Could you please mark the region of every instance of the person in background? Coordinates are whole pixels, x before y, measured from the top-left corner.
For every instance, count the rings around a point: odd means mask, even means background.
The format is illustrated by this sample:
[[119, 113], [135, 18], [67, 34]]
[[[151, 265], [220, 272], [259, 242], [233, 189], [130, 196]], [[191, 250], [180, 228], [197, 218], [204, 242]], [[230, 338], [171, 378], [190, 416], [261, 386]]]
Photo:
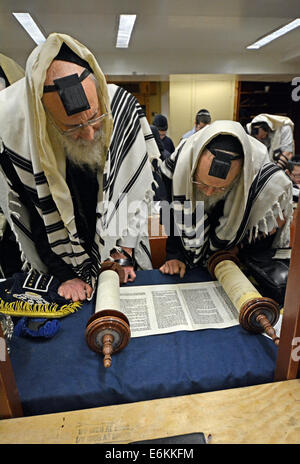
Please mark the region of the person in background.
[[157, 114], [159, 115], [156, 115], [153, 121], [153, 124], [158, 130], [165, 149], [171, 154], [175, 149], [174, 143], [173, 142], [171, 138], [167, 136], [168, 126], [168, 122], [167, 118], [163, 115], [161, 114]]
[[[166, 195], [165, 186], [163, 181], [162, 180], [158, 164], [156, 161], [155, 169], [153, 175], [155, 180], [157, 184], [155, 190], [155, 194], [153, 200], [155, 201], [159, 201], [165, 199]], [[160, 156], [161, 162], [165, 161], [170, 155], [170, 153], [166, 150], [160, 137], [160, 135], [158, 130], [156, 126], [152, 125], [150, 125], [150, 127], [154, 136], [156, 143], [160, 152]]]
[[197, 113], [195, 117], [195, 120], [193, 129], [187, 132], [182, 136], [181, 140], [189, 137], [207, 125], [211, 123], [211, 116], [208, 110], [206, 109], [202, 109], [197, 112]]
[[261, 114], [254, 117], [251, 122], [246, 125], [248, 133], [264, 144], [267, 147], [270, 160], [278, 164], [282, 169], [286, 169], [288, 161], [292, 159], [294, 155], [294, 140], [293, 136], [294, 124], [290, 118], [282, 116], [267, 114]]
[[295, 203], [295, 205], [297, 204], [299, 199], [300, 185], [300, 162], [294, 161], [289, 161], [287, 164], [286, 169], [286, 173], [290, 178], [293, 184], [293, 199]]

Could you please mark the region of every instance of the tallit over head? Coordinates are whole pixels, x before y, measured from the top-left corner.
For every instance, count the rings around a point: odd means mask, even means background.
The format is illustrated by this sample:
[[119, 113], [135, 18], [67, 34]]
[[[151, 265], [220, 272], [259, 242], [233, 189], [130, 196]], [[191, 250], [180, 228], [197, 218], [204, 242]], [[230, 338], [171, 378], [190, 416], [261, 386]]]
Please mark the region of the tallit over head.
[[291, 152], [294, 154], [295, 149], [293, 135], [294, 127], [294, 123], [289, 117], [277, 115], [267, 114], [262, 114], [255, 116], [251, 122], [247, 124], [247, 130], [250, 135], [251, 133], [253, 125], [263, 122], [270, 128], [270, 132], [265, 140], [261, 142], [268, 146], [269, 157], [272, 162], [274, 159], [274, 154], [279, 150]]
[[290, 126], [293, 131], [294, 127], [294, 124], [292, 120], [288, 117], [284, 116], [268, 114], [262, 114], [257, 115], [253, 118], [251, 122], [246, 125], [249, 135], [251, 132], [251, 127], [253, 123], [261, 122], [265, 122], [269, 126], [272, 131], [274, 131], [280, 128], [285, 125], [286, 125]]
[[[153, 195], [152, 188], [153, 177], [150, 160], [160, 157], [149, 126], [140, 106], [134, 97], [124, 90], [114, 85], [107, 85], [105, 78], [93, 54], [83, 45], [68, 35], [53, 32], [45, 42], [34, 49], [27, 61], [25, 80], [20, 81], [0, 94], [0, 153], [3, 149], [8, 153], [25, 188], [37, 196], [38, 201], [33, 201], [44, 222], [52, 250], [71, 266], [77, 275], [88, 282], [94, 281], [99, 263], [107, 258], [111, 249], [126, 230], [111, 235], [109, 226], [113, 217], [124, 206], [122, 202], [125, 196], [129, 204], [133, 200], [150, 201]], [[105, 180], [103, 190], [99, 187], [95, 242], [93, 247], [94, 257], [93, 265], [81, 245], [77, 233], [73, 205], [66, 179], [66, 155], [63, 147], [51, 133], [53, 127], [48, 119], [42, 103], [43, 89], [47, 69], [60, 50], [63, 43], [89, 64], [99, 85], [97, 89], [102, 113], [112, 113], [103, 120], [102, 128], [105, 134], [105, 152], [99, 172], [98, 183], [102, 185], [103, 171]], [[26, 213], [10, 191], [10, 210], [14, 210], [16, 219], [23, 222], [19, 227], [15, 224], [14, 230], [29, 263], [31, 267], [43, 272], [47, 271], [39, 259], [29, 238], [30, 230]], [[128, 224], [136, 226], [135, 218], [138, 213], [138, 205], [127, 214]], [[140, 238], [135, 236], [136, 256], [139, 257], [139, 248]], [[46, 199], [51, 211], [42, 211]], [[151, 260], [147, 257], [145, 266], [151, 266]]]
[[185, 141], [182, 141], [170, 158], [164, 162], [161, 169], [164, 174], [172, 180], [173, 200], [180, 199], [190, 200], [195, 212], [196, 192], [191, 181], [201, 155], [207, 144], [215, 137], [220, 134], [227, 134], [237, 137], [243, 147], [244, 159], [242, 171], [225, 197], [223, 213], [215, 230], [210, 232], [207, 220], [204, 226], [204, 236], [196, 232], [197, 228], [203, 225], [203, 218], [199, 218], [193, 225], [194, 233], [190, 230], [185, 233], [183, 224], [176, 224], [182, 232], [182, 240], [185, 248], [194, 254], [193, 261], [199, 260], [209, 236], [211, 250], [229, 248], [237, 244], [248, 234], [250, 242], [260, 231], [267, 233], [277, 226], [276, 217], [287, 218], [285, 226], [278, 231], [274, 242], [275, 246], [286, 247], [289, 243], [289, 230], [292, 213], [292, 185], [290, 180], [283, 171], [270, 162], [266, 147], [256, 139], [248, 135], [238, 122], [224, 120], [226, 121], [216, 121], [197, 132]]

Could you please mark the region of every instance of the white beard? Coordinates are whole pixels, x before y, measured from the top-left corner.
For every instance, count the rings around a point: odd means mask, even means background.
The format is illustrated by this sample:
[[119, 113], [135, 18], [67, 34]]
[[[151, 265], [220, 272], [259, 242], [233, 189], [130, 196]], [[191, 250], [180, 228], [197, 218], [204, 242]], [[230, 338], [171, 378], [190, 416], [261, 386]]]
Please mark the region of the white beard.
[[57, 135], [63, 146], [66, 152], [66, 154], [69, 160], [76, 165], [82, 167], [87, 166], [93, 170], [97, 170], [104, 165], [106, 153], [104, 148], [105, 146], [105, 136], [104, 132], [101, 128], [94, 132], [94, 141], [89, 141], [82, 139], [73, 140], [70, 136], [65, 136], [61, 134], [57, 131]]

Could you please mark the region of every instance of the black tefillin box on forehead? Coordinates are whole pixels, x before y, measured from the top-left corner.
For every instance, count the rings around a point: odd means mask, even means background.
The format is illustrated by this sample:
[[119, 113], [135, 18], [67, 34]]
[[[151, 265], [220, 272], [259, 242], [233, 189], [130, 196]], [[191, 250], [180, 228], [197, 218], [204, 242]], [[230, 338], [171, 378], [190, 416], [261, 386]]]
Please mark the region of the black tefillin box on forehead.
[[44, 86], [44, 93], [57, 91], [59, 95], [68, 116], [90, 109], [90, 106], [88, 100], [81, 82], [83, 80], [90, 74], [89, 70], [85, 69], [80, 76], [76, 74], [69, 75], [62, 78], [56, 79], [53, 81], [55, 85]]
[[[206, 147], [214, 156], [213, 160], [210, 167], [209, 175], [222, 179], [226, 179], [231, 166], [231, 161], [235, 160], [242, 159], [244, 155], [242, 146], [239, 140], [235, 137], [229, 134], [220, 134], [209, 142]], [[227, 153], [229, 152], [234, 154]]]
[[44, 93], [57, 91], [59, 95], [68, 116], [90, 109], [89, 103], [83, 87], [81, 83], [92, 71], [92, 70], [88, 63], [77, 55], [64, 43], [63, 43], [58, 54], [54, 59], [64, 61], [71, 62], [85, 68], [79, 77], [77, 73], [53, 80], [54, 85], [44, 86]]

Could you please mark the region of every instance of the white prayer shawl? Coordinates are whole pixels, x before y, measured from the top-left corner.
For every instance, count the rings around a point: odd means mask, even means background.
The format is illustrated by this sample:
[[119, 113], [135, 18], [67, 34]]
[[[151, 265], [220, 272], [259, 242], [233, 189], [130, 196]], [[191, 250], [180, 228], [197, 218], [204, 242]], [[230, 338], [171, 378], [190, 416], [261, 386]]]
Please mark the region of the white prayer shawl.
[[[282, 131], [290, 129], [291, 135], [294, 130], [294, 124], [292, 120], [288, 117], [284, 116], [267, 114], [261, 114], [254, 117], [251, 122], [247, 124], [247, 131], [251, 134], [251, 127], [253, 123], [260, 122], [266, 122], [272, 131], [269, 136], [270, 138], [270, 146], [268, 150], [269, 154], [270, 160], [273, 161], [273, 155], [276, 150], [282, 148]], [[290, 144], [292, 153], [294, 154], [294, 141], [291, 139]]]
[[[15, 62], [15, 61], [8, 57], [0, 53], [0, 65], [10, 85], [22, 78], [23, 78], [25, 73], [22, 67]], [[0, 171], [0, 207], [2, 210], [7, 211], [7, 195], [8, 195], [6, 183]], [[0, 81], [0, 91], [2, 91], [6, 88], [4, 78], [3, 80], [4, 82]], [[5, 222], [0, 227], [0, 236], [2, 231], [4, 231], [6, 223], [1, 215], [1, 220]]]
[[[152, 185], [153, 179], [151, 161], [159, 158], [159, 152], [152, 133], [140, 106], [134, 97], [124, 90], [114, 85], [107, 85], [103, 74], [95, 58], [87, 48], [67, 35], [54, 33], [49, 36], [46, 41], [32, 52], [27, 62], [26, 77], [0, 94], [0, 153], [8, 154], [23, 184], [34, 200], [35, 206], [44, 222], [51, 249], [67, 263], [79, 277], [93, 285], [101, 262], [105, 260], [119, 239], [126, 239], [127, 233], [135, 244], [135, 258], [142, 269], [151, 269], [151, 263], [147, 231], [147, 216], [140, 225], [142, 211], [153, 198]], [[102, 112], [112, 111], [112, 115], [104, 119], [103, 126], [106, 136], [107, 157], [101, 162], [104, 172], [103, 191], [99, 188], [97, 212], [96, 232], [92, 249], [92, 259], [86, 253], [79, 240], [75, 222], [73, 205], [66, 179], [66, 158], [63, 147], [49, 136], [50, 126], [47, 122], [41, 99], [47, 69], [59, 50], [64, 41], [75, 53], [89, 63], [99, 84], [97, 91]], [[45, 266], [40, 260], [31, 237], [27, 211], [19, 202], [14, 191], [9, 189], [9, 208], [14, 231], [29, 268], [33, 268], [43, 272], [48, 272]], [[126, 201], [131, 207], [126, 217], [128, 222], [116, 231], [112, 226], [118, 213], [125, 208]], [[102, 186], [102, 174], [100, 170], [98, 181]]]
[[[266, 147], [254, 138], [248, 135], [239, 123], [232, 121], [216, 121], [197, 132], [185, 141], [182, 141], [175, 151], [161, 166], [162, 171], [172, 182], [172, 198], [176, 225], [181, 234], [181, 238], [184, 247], [190, 257], [190, 263], [195, 264], [201, 259], [205, 260], [206, 253], [220, 249], [231, 248], [241, 241], [245, 236], [249, 235], [249, 242], [260, 232], [269, 233], [274, 227], [279, 228], [276, 219], [286, 217], [286, 223], [282, 228], [277, 230], [273, 245], [275, 247], [289, 247], [290, 225], [293, 210], [292, 199], [292, 183], [286, 174], [274, 164], [269, 161]], [[195, 217], [196, 209], [196, 193], [191, 180], [198, 163], [200, 155], [207, 144], [218, 134], [230, 134], [238, 138], [242, 145], [244, 152], [244, 160], [242, 172], [225, 198], [223, 213], [219, 220], [219, 224], [214, 231], [210, 230], [208, 215], [204, 213]], [[179, 219], [185, 215], [194, 215], [193, 226], [190, 221]]]
[[4, 72], [10, 84], [10, 85], [22, 78], [23, 78], [25, 73], [24, 72], [23, 68], [10, 58], [0, 53], [0, 65]]

